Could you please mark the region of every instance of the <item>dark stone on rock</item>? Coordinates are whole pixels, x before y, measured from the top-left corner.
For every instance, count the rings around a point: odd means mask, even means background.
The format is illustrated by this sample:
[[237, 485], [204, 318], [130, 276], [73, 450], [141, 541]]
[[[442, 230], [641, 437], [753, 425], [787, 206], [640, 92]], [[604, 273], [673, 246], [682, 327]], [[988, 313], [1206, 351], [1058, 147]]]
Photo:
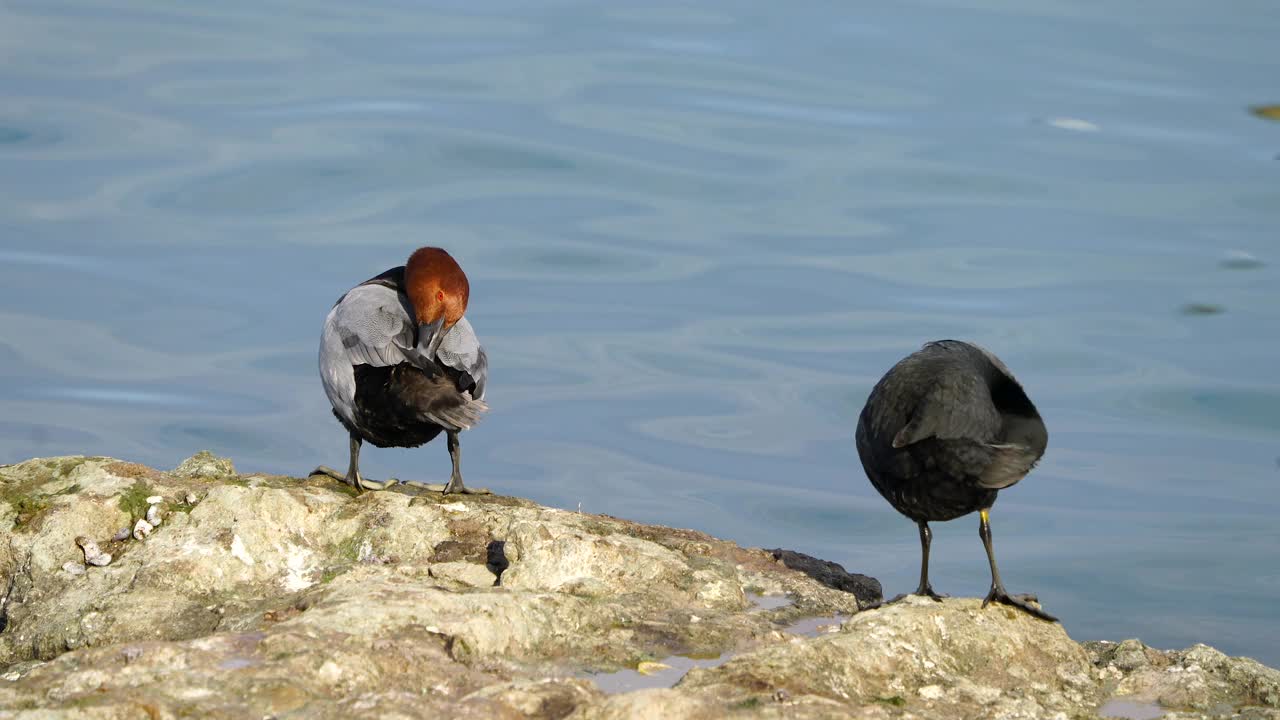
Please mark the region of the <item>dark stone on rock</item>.
[[882, 587], [878, 580], [866, 575], [848, 572], [838, 563], [822, 560], [803, 553], [782, 549], [769, 550], [776, 561], [791, 569], [802, 572], [820, 583], [829, 587], [854, 594], [863, 606], [880, 602], [883, 598]]

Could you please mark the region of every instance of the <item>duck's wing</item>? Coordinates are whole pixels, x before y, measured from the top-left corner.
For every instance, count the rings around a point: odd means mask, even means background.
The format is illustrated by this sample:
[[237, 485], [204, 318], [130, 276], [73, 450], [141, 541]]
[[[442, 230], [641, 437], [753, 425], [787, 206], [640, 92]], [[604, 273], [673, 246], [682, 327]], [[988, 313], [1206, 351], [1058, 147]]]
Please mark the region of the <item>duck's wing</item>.
[[[352, 366], [364, 364], [374, 367], [387, 367], [406, 362], [417, 367], [432, 376], [441, 371], [434, 359], [426, 357], [417, 347], [418, 335], [414, 313], [409, 301], [403, 290], [404, 265], [390, 269], [360, 284], [339, 299], [326, 322], [326, 334], [336, 336], [336, 341], [343, 349]], [[331, 337], [326, 344], [333, 345], [335, 341]]]
[[353, 288], [332, 309], [326, 323], [326, 330], [336, 338], [351, 366], [368, 365], [375, 367], [393, 366], [405, 362], [413, 362], [417, 357], [414, 351], [416, 336], [412, 313], [405, 296], [392, 287], [379, 283], [370, 282]]

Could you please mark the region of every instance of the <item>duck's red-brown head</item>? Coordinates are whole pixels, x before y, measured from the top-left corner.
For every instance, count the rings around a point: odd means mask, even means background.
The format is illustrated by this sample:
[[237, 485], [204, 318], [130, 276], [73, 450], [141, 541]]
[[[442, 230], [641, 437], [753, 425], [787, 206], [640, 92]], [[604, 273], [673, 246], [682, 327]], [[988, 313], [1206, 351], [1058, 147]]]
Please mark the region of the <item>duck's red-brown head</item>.
[[405, 292], [411, 303], [419, 326], [418, 347], [429, 357], [433, 357], [445, 335], [465, 313], [469, 299], [469, 282], [458, 263], [443, 249], [434, 247], [426, 247], [416, 250], [410, 257], [405, 268]]

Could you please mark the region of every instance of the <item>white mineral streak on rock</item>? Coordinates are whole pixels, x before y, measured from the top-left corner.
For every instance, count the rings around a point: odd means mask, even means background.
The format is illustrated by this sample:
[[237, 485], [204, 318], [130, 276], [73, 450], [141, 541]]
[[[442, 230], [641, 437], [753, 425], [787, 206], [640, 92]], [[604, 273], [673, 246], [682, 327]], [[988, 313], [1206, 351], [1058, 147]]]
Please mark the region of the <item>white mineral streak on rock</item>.
[[312, 553], [305, 548], [296, 545], [290, 547], [286, 555], [286, 574], [283, 580], [283, 584], [286, 590], [293, 592], [304, 590], [315, 583], [307, 577], [310, 570], [307, 562]]
[[255, 562], [254, 558], [249, 554], [245, 545], [239, 534], [233, 536], [230, 549], [232, 555], [248, 566], [253, 566]]

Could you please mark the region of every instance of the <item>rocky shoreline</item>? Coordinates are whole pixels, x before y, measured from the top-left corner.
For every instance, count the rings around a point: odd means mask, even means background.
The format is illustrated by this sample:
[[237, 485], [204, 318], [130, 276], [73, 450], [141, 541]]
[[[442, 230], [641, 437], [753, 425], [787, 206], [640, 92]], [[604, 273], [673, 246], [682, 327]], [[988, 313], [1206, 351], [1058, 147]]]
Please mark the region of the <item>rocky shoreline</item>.
[[238, 474], [230, 462], [203, 452], [169, 472], [109, 458], [53, 457], [0, 467], [0, 718], [261, 718], [265, 717], [644, 718], [776, 717], [947, 718], [1239, 717], [1280, 719], [1280, 671], [1200, 645], [1181, 651], [1156, 651], [1137, 642], [1078, 644], [1057, 625], [972, 599], [914, 600], [862, 613], [881, 593], [876, 580], [789, 550], [747, 549], [703, 534], [556, 509], [504, 496], [445, 497], [395, 489], [358, 495], [330, 480]]

